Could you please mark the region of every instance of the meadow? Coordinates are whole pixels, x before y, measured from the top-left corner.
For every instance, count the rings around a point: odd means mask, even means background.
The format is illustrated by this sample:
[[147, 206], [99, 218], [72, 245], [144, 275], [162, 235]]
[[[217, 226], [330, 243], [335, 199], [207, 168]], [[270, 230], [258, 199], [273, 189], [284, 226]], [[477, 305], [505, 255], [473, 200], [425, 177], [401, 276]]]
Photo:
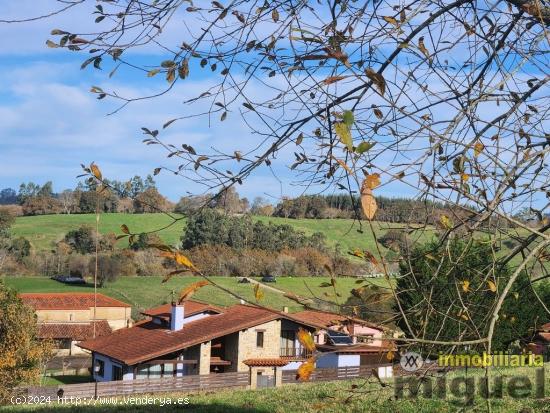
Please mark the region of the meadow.
[[[376, 248], [373, 235], [368, 223], [364, 222], [360, 225], [358, 221], [347, 219], [327, 219], [323, 220], [309, 219], [289, 219], [274, 217], [263, 217], [257, 216], [252, 219], [278, 224], [288, 224], [308, 234], [319, 232], [324, 233], [330, 246], [339, 249], [343, 254], [358, 248], [376, 252]], [[18, 217], [11, 231], [14, 237], [26, 237], [31, 243], [34, 249], [38, 251], [51, 249], [55, 243], [61, 240], [68, 231], [75, 229], [82, 225], [88, 225], [95, 226], [95, 214], [75, 214], [71, 215], [47, 215]], [[120, 226], [125, 223], [133, 233], [158, 230], [158, 234], [165, 243], [175, 246], [179, 244], [181, 236], [185, 227], [185, 218], [175, 221], [166, 214], [155, 213], [137, 214], [107, 213], [100, 216], [99, 232], [103, 234], [112, 233], [121, 234]], [[378, 237], [386, 233], [389, 229], [402, 228], [404, 224], [394, 224], [382, 222], [373, 222], [374, 233]], [[427, 239], [434, 233], [430, 230], [418, 235], [412, 235], [412, 239]], [[119, 241], [119, 247], [127, 245], [125, 241]]]
[[[173, 291], [176, 295], [180, 290], [202, 278], [194, 276], [175, 276], [165, 283], [161, 283], [162, 277], [120, 277], [115, 281], [102, 288], [98, 288], [98, 292], [126, 302], [130, 304], [137, 309], [142, 310], [157, 305], [170, 302]], [[314, 296], [337, 302], [344, 303], [351, 294], [351, 290], [357, 287], [357, 279], [344, 277], [338, 279], [336, 285], [336, 291], [341, 297], [325, 296], [325, 293], [334, 295], [334, 290], [319, 286], [324, 282], [329, 282], [329, 277], [279, 277], [276, 284], [269, 284], [272, 287], [306, 297]], [[93, 292], [92, 285], [80, 286], [71, 286], [63, 284], [45, 277], [5, 277], [1, 279], [9, 286], [21, 293], [30, 292]], [[193, 298], [222, 306], [226, 306], [239, 303], [239, 298], [213, 285], [208, 285], [196, 292]], [[209, 277], [214, 283], [251, 302], [256, 302], [254, 297], [253, 284], [240, 284], [237, 277]], [[263, 287], [264, 296], [259, 304], [275, 309], [282, 310], [284, 306], [288, 306], [290, 311], [298, 311], [303, 307], [295, 301], [285, 297], [281, 294]], [[387, 285], [386, 281], [381, 278], [367, 280], [372, 284], [383, 286]]]

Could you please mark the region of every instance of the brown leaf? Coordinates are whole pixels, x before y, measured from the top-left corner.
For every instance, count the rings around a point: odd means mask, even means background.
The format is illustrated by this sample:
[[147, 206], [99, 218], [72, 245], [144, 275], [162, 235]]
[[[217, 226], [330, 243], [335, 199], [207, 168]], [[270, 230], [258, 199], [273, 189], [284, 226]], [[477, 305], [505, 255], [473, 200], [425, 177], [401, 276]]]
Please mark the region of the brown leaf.
[[367, 188], [361, 194], [361, 201], [362, 209], [365, 215], [368, 220], [372, 220], [377, 210], [377, 204], [375, 199], [372, 193], [372, 190]]
[[297, 333], [297, 337], [302, 346], [308, 351], [313, 352], [311, 351], [315, 351], [315, 344], [312, 336], [310, 332], [300, 328]]
[[121, 227], [121, 231], [125, 234], [129, 234], [130, 232], [128, 226], [126, 224], [122, 224]]
[[424, 38], [423, 36], [419, 38], [419, 40], [418, 45], [419, 49], [422, 53], [429, 61], [431, 64], [432, 60], [432, 59], [428, 50], [425, 46], [424, 42]]
[[367, 68], [365, 71], [366, 76], [369, 78], [378, 89], [381, 95], [384, 95], [386, 86], [386, 83], [384, 77], [380, 74], [375, 71], [371, 68]]
[[337, 82], [346, 78], [346, 76], [331, 76], [327, 78], [322, 82], [326, 85], [329, 85], [333, 83]]
[[90, 169], [95, 178], [99, 179], [97, 180], [102, 180], [102, 174], [98, 166], [94, 163], [93, 162], [90, 166]]
[[174, 259], [177, 263], [186, 267], [190, 269], [195, 269], [195, 267], [191, 261], [185, 256], [182, 254], [178, 252], [175, 252], [174, 255]]
[[199, 289], [209, 284], [209, 282], [205, 280], [203, 280], [194, 283], [181, 290], [180, 295], [180, 297], [178, 303], [181, 303], [187, 299], [188, 299]]
[[362, 184], [362, 192], [364, 189], [368, 189], [372, 190], [379, 186], [381, 182], [380, 180], [380, 176], [377, 172], [372, 174], [367, 174]]
[[278, 9], [273, 9], [272, 12], [272, 18], [275, 23], [278, 22], [279, 18], [279, 14], [277, 10]]
[[483, 151], [485, 148], [484, 144], [483, 143], [478, 141], [474, 145], [474, 156], [476, 157], [480, 155]]

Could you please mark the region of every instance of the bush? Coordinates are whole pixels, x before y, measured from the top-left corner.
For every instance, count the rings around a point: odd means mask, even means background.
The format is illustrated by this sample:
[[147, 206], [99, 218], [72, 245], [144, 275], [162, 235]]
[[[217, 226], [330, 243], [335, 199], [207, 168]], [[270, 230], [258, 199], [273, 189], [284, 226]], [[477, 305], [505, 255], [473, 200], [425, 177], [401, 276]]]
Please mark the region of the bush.
[[[120, 253], [109, 255], [111, 254], [100, 254], [98, 257], [98, 271], [97, 278], [99, 287], [103, 287], [106, 283], [115, 281], [120, 276], [131, 276], [136, 275], [136, 268], [133, 262], [133, 253], [126, 251]], [[89, 266], [88, 270], [91, 275], [95, 274], [95, 259], [89, 259]]]
[[18, 261], [22, 261], [23, 258], [29, 256], [31, 251], [31, 244], [25, 237], [19, 237], [12, 240], [11, 245], [9, 249], [10, 254], [14, 256]]
[[138, 276], [157, 276], [162, 275], [166, 272], [163, 263], [164, 259], [159, 256], [157, 251], [149, 249], [145, 249], [147, 250], [142, 250], [135, 253], [133, 261], [136, 268], [136, 272]]
[[377, 240], [386, 248], [398, 252], [404, 252], [408, 251], [410, 244], [409, 240], [405, 232], [400, 230], [394, 229], [390, 229], [381, 237]]
[[79, 228], [75, 230], [71, 230], [65, 235], [64, 240], [73, 250], [79, 253], [84, 254], [90, 253], [95, 251], [95, 237], [94, 230], [89, 225], [84, 225]]

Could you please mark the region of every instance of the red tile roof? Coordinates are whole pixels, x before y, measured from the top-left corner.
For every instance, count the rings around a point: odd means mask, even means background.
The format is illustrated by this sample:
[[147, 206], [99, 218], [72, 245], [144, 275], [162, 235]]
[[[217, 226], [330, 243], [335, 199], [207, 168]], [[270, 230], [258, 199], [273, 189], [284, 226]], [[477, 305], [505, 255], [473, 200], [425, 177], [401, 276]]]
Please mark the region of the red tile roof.
[[263, 366], [283, 366], [287, 365], [290, 361], [280, 358], [252, 358], [243, 361], [244, 364], [250, 366], [250, 367]]
[[223, 313], [196, 320], [184, 325], [183, 329], [176, 331], [172, 331], [152, 322], [146, 322], [130, 328], [120, 329], [107, 336], [84, 342], [79, 344], [80, 347], [108, 356], [130, 365], [151, 359], [226, 335], [261, 324], [281, 318], [281, 313], [257, 307], [245, 305], [236, 305], [229, 308]]
[[349, 321], [383, 331], [386, 327], [379, 326], [373, 323], [360, 319], [337, 314], [328, 312], [313, 310], [305, 310], [297, 313], [290, 314], [291, 317], [296, 320], [306, 324], [310, 324], [326, 328], [344, 324]]
[[[38, 337], [45, 339], [55, 339], [70, 338], [77, 341], [88, 340], [93, 338], [93, 323], [42, 323], [38, 325]], [[96, 331], [95, 331], [97, 337], [105, 336], [113, 333], [107, 321], [95, 321]]]
[[[19, 295], [22, 300], [28, 305], [32, 306], [36, 310], [84, 310], [94, 307], [94, 293], [24, 293]], [[99, 293], [97, 295], [97, 307], [132, 307], [128, 304]]]
[[[184, 302], [184, 307], [185, 317], [187, 317], [199, 313], [204, 312], [221, 313], [225, 310], [223, 308], [193, 300], [188, 300]], [[171, 304], [165, 304], [160, 306], [145, 310], [141, 314], [148, 316], [153, 316], [168, 320], [170, 319], [171, 311]]]

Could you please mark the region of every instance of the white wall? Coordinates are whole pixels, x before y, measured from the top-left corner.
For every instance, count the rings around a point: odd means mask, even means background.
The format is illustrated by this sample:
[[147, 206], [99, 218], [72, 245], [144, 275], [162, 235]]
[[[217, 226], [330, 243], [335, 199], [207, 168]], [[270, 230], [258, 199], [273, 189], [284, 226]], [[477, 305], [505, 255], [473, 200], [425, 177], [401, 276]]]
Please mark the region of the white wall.
[[360, 365], [360, 355], [354, 355], [340, 354], [331, 353], [321, 356], [316, 363], [316, 368], [335, 368], [342, 367], [351, 366], [355, 367]]

